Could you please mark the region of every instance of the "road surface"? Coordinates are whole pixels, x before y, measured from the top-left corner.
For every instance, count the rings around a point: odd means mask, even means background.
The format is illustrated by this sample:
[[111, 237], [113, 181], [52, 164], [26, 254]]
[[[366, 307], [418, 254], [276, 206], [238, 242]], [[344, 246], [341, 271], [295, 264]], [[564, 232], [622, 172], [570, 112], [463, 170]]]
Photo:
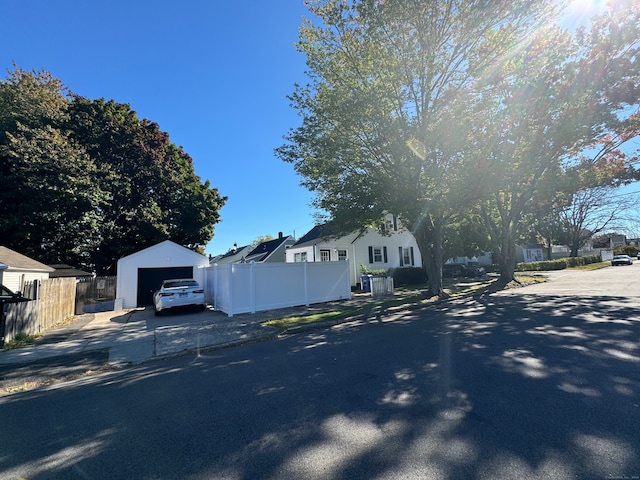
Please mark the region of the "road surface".
[[640, 477], [640, 299], [636, 290], [640, 264], [592, 272], [556, 273], [552, 282], [479, 298], [463, 300], [266, 342], [139, 366], [132, 369], [0, 398], [0, 479], [68, 479], [345, 479], [628, 479]]

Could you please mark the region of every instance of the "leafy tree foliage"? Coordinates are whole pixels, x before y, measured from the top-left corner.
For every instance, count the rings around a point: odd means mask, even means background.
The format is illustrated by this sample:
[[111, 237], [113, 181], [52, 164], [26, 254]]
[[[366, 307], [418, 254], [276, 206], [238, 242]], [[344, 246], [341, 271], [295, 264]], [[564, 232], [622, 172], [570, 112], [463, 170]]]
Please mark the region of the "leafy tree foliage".
[[6, 214], [0, 219], [1, 243], [47, 263], [68, 263], [94, 269], [101, 274], [115, 273], [116, 262], [121, 257], [166, 239], [170, 239], [195, 250], [212, 238], [214, 225], [219, 221], [218, 211], [226, 201], [208, 181], [202, 182], [194, 172], [192, 160], [182, 149], [170, 143], [168, 135], [160, 130], [157, 124], [145, 119], [141, 120], [129, 106], [101, 99], [93, 101], [70, 94], [61, 83], [46, 72], [27, 72], [16, 68], [0, 86], [0, 193], [0, 206]]
[[[297, 87], [290, 100], [302, 117], [302, 125], [291, 131], [277, 152], [281, 159], [293, 163], [307, 188], [316, 192], [316, 206], [325, 211], [334, 226], [346, 230], [379, 223], [379, 218], [387, 211], [399, 214], [416, 238], [428, 271], [431, 293], [443, 295], [441, 279], [445, 231], [470, 210], [479, 209], [504, 283], [514, 279], [515, 241], [524, 233], [523, 224], [538, 198], [556, 199], [565, 188], [564, 177], [577, 168], [599, 183], [621, 181], [636, 174], [625, 158], [610, 155], [634, 133], [638, 89], [638, 9], [637, 1], [629, 2], [577, 32], [563, 31], [557, 24], [553, 2], [454, 0], [442, 1], [318, 0], [309, 7], [322, 25], [303, 24], [298, 49], [307, 56], [310, 84]], [[581, 155], [598, 141], [603, 149], [596, 162]], [[587, 186], [580, 184], [573, 186], [569, 196]]]
[[[637, 41], [640, 25], [637, 7], [631, 12], [621, 5], [594, 21], [590, 29], [580, 29], [574, 37], [550, 25], [531, 34], [514, 54], [505, 59], [497, 70], [497, 78], [479, 92], [487, 103], [484, 116], [488, 121], [483, 135], [494, 140], [485, 145], [484, 157], [489, 158], [489, 176], [493, 181], [482, 206], [485, 222], [493, 242], [493, 251], [500, 265], [502, 281], [513, 280], [515, 260], [514, 242], [521, 232], [526, 214], [531, 212], [535, 199], [545, 195], [553, 200], [561, 191], [573, 195], [587, 188], [599, 185], [615, 185], [629, 180], [636, 175], [632, 165], [636, 158], [627, 158], [619, 149], [620, 145], [637, 135], [637, 120], [639, 75], [637, 58], [639, 45]], [[600, 149], [594, 157], [587, 155], [595, 143]], [[570, 190], [566, 192], [567, 182], [563, 175], [573, 179]]]
[[316, 206], [329, 213], [333, 230], [354, 230], [365, 225], [378, 225], [382, 216], [389, 211], [399, 215], [415, 236], [427, 268], [431, 294], [444, 296], [442, 285], [443, 241], [445, 229], [451, 218], [471, 203], [475, 194], [475, 182], [470, 186], [470, 173], [465, 170], [466, 158], [473, 143], [470, 138], [473, 107], [476, 102], [471, 86], [485, 76], [495, 62], [505, 56], [524, 34], [541, 21], [550, 1], [520, 1], [449, 0], [438, 2], [422, 1], [328, 0], [313, 2], [309, 9], [323, 24], [318, 26], [308, 22], [301, 27], [298, 49], [307, 56], [310, 84], [297, 87], [290, 101], [303, 117], [302, 125], [287, 135], [288, 143], [277, 150], [279, 157], [294, 164], [306, 187], [317, 193]]

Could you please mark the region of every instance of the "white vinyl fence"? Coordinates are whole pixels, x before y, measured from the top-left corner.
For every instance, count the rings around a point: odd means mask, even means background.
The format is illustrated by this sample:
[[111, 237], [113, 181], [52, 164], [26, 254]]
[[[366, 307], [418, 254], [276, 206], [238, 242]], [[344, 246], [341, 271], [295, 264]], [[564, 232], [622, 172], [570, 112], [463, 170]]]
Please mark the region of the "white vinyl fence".
[[268, 263], [243, 263], [216, 265], [205, 268], [205, 289], [206, 301], [229, 316], [242, 313], [250, 313], [294, 306], [299, 306], [351, 298], [351, 293], [348, 262], [344, 261], [328, 262]]

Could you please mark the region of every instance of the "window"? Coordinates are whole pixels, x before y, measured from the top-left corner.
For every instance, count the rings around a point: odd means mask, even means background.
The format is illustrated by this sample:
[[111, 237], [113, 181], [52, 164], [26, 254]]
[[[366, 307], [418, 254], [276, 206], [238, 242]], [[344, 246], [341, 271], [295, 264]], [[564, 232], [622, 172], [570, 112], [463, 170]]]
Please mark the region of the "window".
[[343, 261], [347, 259], [347, 250], [338, 250], [338, 259], [339, 261]]
[[415, 265], [413, 247], [403, 248], [404, 247], [399, 247], [400, 266], [411, 266]]
[[320, 252], [320, 261], [325, 262], [331, 261], [330, 260], [330, 250], [321, 249]]
[[387, 247], [370, 246], [368, 247], [369, 253], [369, 263], [387, 263]]
[[295, 253], [294, 256], [294, 262], [303, 262], [307, 261], [307, 252], [302, 252], [300, 253]]

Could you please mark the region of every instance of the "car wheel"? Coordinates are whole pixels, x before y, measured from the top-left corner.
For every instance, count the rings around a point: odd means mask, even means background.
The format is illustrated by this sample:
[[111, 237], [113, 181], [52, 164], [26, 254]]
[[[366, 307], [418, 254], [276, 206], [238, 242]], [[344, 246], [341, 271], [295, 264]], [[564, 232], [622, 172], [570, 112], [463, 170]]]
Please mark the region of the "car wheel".
[[154, 309], [154, 312], [155, 316], [161, 316], [161, 311], [159, 310]]

